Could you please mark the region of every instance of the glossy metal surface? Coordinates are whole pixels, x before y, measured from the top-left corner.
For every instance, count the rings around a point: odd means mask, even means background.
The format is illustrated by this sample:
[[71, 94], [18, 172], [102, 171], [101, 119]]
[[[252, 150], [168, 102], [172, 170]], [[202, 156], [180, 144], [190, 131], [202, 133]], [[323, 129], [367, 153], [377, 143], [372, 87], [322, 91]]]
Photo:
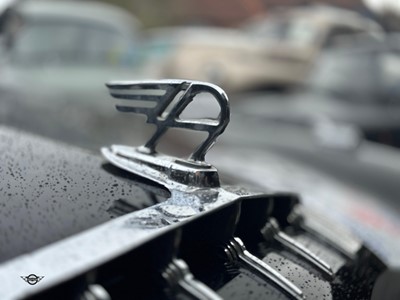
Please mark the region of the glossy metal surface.
[[293, 224], [318, 237], [322, 237], [330, 246], [334, 248], [350, 260], [355, 260], [362, 246], [361, 240], [353, 234], [343, 228], [340, 224], [336, 224], [336, 228], [331, 228], [322, 217], [308, 210], [301, 206], [296, 206], [289, 217], [289, 219]]
[[[144, 152], [152, 153], [156, 152], [156, 147], [160, 139], [166, 132], [169, 128], [181, 128], [199, 131], [204, 131], [208, 132], [208, 138], [190, 155], [190, 160], [204, 162], [205, 155], [210, 148], [215, 142], [216, 138], [224, 131], [229, 122], [230, 112], [228, 98], [223, 90], [217, 86], [209, 83], [183, 80], [160, 80], [158, 81], [120, 81], [110, 82], [106, 85], [110, 90], [110, 94], [117, 99], [131, 100], [131, 103], [116, 106], [117, 110], [124, 112], [131, 112], [147, 115], [147, 122], [155, 124], [157, 129], [153, 136], [148, 140], [144, 147]], [[217, 119], [210, 118], [197, 120], [186, 120], [180, 119], [180, 115], [185, 109], [194, 99], [199, 93], [208, 93], [212, 95], [218, 103], [220, 109], [220, 113]], [[134, 101], [153, 102], [154, 107], [141, 106]]]
[[265, 280], [274, 282], [278, 286], [295, 299], [304, 299], [302, 291], [288, 280], [284, 277], [277, 271], [247, 251], [243, 243], [239, 238], [235, 237], [230, 240], [224, 250], [229, 262], [228, 268], [236, 267], [247, 269], [253, 272]]
[[[142, 210], [130, 213], [100, 225], [39, 249], [34, 252], [16, 257], [0, 265], [0, 279], [2, 286], [0, 293], [0, 299], [17, 299], [43, 291], [77, 276], [126, 253], [168, 232], [172, 232], [195, 218], [199, 218], [218, 209], [235, 203], [246, 197], [260, 195], [254, 193], [220, 187], [211, 189], [198, 189], [194, 191], [182, 192], [178, 190], [172, 190], [170, 199]], [[20, 278], [20, 274], [28, 274], [33, 270], [40, 270], [42, 276], [47, 278], [36, 285], [34, 290]]]
[[[224, 91], [215, 85], [201, 82], [177, 80], [163, 80], [161, 81], [143, 81], [111, 82], [107, 84], [113, 97], [119, 99], [130, 100], [130, 103], [116, 106], [117, 110], [124, 112], [131, 112], [147, 115], [147, 122], [156, 124], [157, 130], [144, 146], [135, 148], [126, 146], [114, 145], [109, 148], [102, 148], [102, 152], [105, 158], [113, 164], [123, 169], [147, 178], [170, 188], [182, 190], [201, 187], [216, 187], [220, 185], [217, 170], [204, 161], [207, 152], [215, 142], [217, 137], [224, 131], [229, 122], [230, 112], [228, 99]], [[190, 156], [188, 160], [179, 159], [157, 153], [156, 147], [160, 139], [170, 128], [181, 128], [208, 132], [208, 137]], [[180, 119], [180, 115], [199, 93], [207, 93], [212, 95], [218, 103], [220, 110], [218, 118], [187, 120]], [[144, 104], [137, 101], [153, 103], [154, 107], [140, 106]]]
[[[233, 238], [239, 220], [250, 216], [243, 212], [251, 206], [242, 203], [249, 201], [259, 204], [259, 200], [268, 201], [277, 196], [248, 191], [243, 188], [220, 186], [217, 170], [204, 162], [204, 155], [220, 133], [225, 129], [228, 119], [222, 119], [223, 111], [229, 114], [229, 107], [221, 108], [221, 115], [212, 128], [209, 121], [182, 122], [176, 118], [197, 93], [206, 92], [221, 94], [219, 89], [211, 85], [200, 83], [192, 83], [195, 88], [191, 91], [192, 85], [182, 81], [166, 81], [158, 84], [115, 83], [112, 93], [122, 98], [156, 101], [155, 110], [123, 108], [121, 110], [145, 113], [158, 129], [156, 133], [144, 147], [134, 148], [123, 146], [115, 146], [103, 149], [103, 155], [117, 167], [112, 171], [109, 165], [103, 165], [102, 170], [129, 182], [138, 184], [146, 182], [152, 186], [145, 194], [155, 192], [168, 199], [163, 201], [151, 196], [151, 205], [142, 203], [138, 205], [141, 210], [129, 213], [131, 202], [118, 198], [105, 210], [111, 214], [127, 214], [85, 231], [81, 229], [77, 234], [10, 260], [0, 265], [0, 281], [3, 285], [0, 294], [0, 299], [40, 298], [48, 292], [59, 294], [69, 289], [84, 299], [109, 299], [115, 290], [138, 281], [146, 286], [159, 285], [156, 281], [163, 278], [172, 292], [173, 299], [181, 294], [194, 299], [221, 299], [214, 292], [195, 279], [185, 262], [189, 264], [194, 274], [212, 286], [197, 268], [195, 262], [199, 260], [212, 261], [218, 250], [210, 250], [224, 245], [225, 258], [216, 257], [222, 268], [244, 270], [261, 282], [261, 286], [272, 285], [281, 296], [285, 295], [298, 300], [304, 299], [304, 292], [293, 282], [293, 278], [250, 253], [239, 238]], [[156, 143], [170, 126], [209, 131], [209, 137], [187, 161], [159, 154], [155, 151]], [[329, 272], [329, 268], [279, 230], [271, 218], [269, 234], [285, 247]], [[70, 163], [79, 173], [87, 171], [86, 160], [91, 160], [91, 154], [75, 160], [73, 156], [59, 167], [60, 158], [56, 147], [49, 152], [45, 146], [43, 153], [55, 157], [50, 165], [65, 169]], [[40, 275], [46, 277], [33, 291], [19, 279], [19, 274], [28, 274], [33, 270], [40, 270]], [[171, 104], [182, 86], [185, 90], [174, 107], [165, 114], [166, 107]], [[18, 160], [6, 170], [12, 173], [22, 169]], [[160, 92], [156, 87], [165, 89], [168, 97], [159, 101]], [[264, 213], [250, 221], [265, 224]], [[66, 183], [78, 184], [79, 179], [64, 177]], [[136, 268], [139, 272], [133, 281], [119, 279], [129, 279]], [[85, 199], [81, 192], [76, 199], [79, 204]], [[140, 282], [141, 276], [147, 272], [147, 282]], [[193, 243], [199, 242], [201, 248], [191, 249]], [[270, 212], [268, 204], [258, 208], [266, 209], [265, 213]], [[260, 233], [248, 230], [243, 234], [250, 235]], [[95, 165], [100, 168], [101, 164], [95, 157]], [[284, 202], [289, 209], [293, 209], [289, 202]], [[10, 152], [4, 150], [6, 161]], [[144, 198], [132, 192], [132, 197]], [[15, 139], [5, 138], [12, 144]], [[143, 88], [150, 93], [141, 94]], [[8, 185], [13, 184], [13, 179], [8, 180]], [[38, 163], [46, 162], [42, 157]], [[65, 185], [62, 190], [68, 189], [69, 185]], [[185, 260], [177, 259], [180, 254]], [[28, 162], [34, 157], [28, 155]], [[249, 248], [255, 246], [246, 242]], [[314, 286], [311, 295], [318, 288]], [[104, 205], [98, 209], [104, 211]], [[163, 189], [157, 182], [168, 189]], [[205, 252], [197, 251], [205, 248]]]
[[311, 264], [329, 278], [333, 278], [333, 272], [331, 267], [324, 261], [315, 254], [309, 250], [301, 244], [293, 239], [287, 234], [280, 230], [279, 225], [275, 219], [271, 218], [261, 231], [264, 237], [268, 242], [271, 238], [275, 240], [287, 249], [292, 252], [301, 257]]
[[95, 284], [90, 284], [87, 289], [82, 295], [79, 300], [111, 300], [111, 298], [107, 291], [101, 285]]
[[219, 187], [220, 183], [217, 170], [212, 166], [205, 163], [194, 163], [182, 160], [169, 156], [157, 153], [146, 154], [142, 152], [137, 148], [119, 145], [113, 145], [109, 148], [102, 148], [102, 154], [110, 163], [124, 170], [141, 176], [163, 185], [167, 188], [172, 189], [182, 190], [182, 191], [199, 188], [212, 188]]
[[182, 290], [182, 292], [192, 299], [205, 300], [222, 300], [222, 298], [212, 290], [208, 287], [199, 281], [195, 279], [192, 273], [191, 274], [187, 265], [183, 260], [179, 259], [173, 259], [171, 263], [167, 266], [162, 275], [171, 290]]

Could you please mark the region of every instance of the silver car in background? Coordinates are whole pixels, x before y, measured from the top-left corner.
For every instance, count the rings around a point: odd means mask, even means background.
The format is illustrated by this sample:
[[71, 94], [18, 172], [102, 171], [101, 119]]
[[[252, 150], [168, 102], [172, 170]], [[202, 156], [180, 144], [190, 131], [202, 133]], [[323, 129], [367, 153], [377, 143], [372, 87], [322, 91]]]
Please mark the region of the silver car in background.
[[[121, 118], [116, 119], [114, 110], [108, 104], [104, 83], [113, 78], [130, 79], [138, 77], [138, 49], [140, 42], [141, 23], [133, 16], [120, 8], [97, 2], [37, 1], [19, 2], [12, 8], [14, 12], [7, 25], [2, 50], [2, 61], [0, 67], [0, 89], [3, 93], [0, 103], [0, 116], [1, 122], [50, 137], [63, 140], [67, 142], [94, 149], [110, 140], [125, 136], [120, 130], [108, 130], [107, 124], [120, 128], [128, 127]], [[100, 127], [104, 129], [101, 135], [99, 131]], [[136, 136], [142, 133], [136, 130]]]

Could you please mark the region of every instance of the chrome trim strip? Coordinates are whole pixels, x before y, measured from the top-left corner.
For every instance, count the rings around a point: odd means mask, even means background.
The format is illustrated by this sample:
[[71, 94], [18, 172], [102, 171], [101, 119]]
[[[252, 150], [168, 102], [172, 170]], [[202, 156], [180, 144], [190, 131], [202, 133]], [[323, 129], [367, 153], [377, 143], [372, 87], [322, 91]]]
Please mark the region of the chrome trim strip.
[[[161, 235], [174, 230], [178, 230], [180, 226], [215, 210], [245, 198], [260, 195], [251, 193], [246, 194], [230, 192], [222, 188], [217, 189], [199, 190], [188, 193], [173, 190], [171, 198], [166, 201], [148, 208], [125, 215], [65, 239], [49, 245], [27, 254], [19, 256], [0, 265], [0, 281], [2, 285], [0, 292], [0, 299], [5, 300], [24, 298], [57, 285], [99, 266], [108, 261], [132, 250]], [[21, 274], [30, 274], [34, 270], [40, 271], [40, 275], [46, 277], [40, 283], [32, 287], [20, 278]], [[210, 190], [215, 192], [210, 194]]]
[[291, 237], [282, 231], [281, 230], [277, 221], [272, 217], [265, 226], [261, 229], [261, 233], [267, 241], [272, 238], [283, 246], [288, 250], [299, 256], [305, 260], [312, 265], [330, 279], [333, 278], [333, 272], [331, 266], [308, 249], [300, 243], [291, 238]]
[[296, 205], [287, 220], [292, 224], [301, 228], [306, 232], [310, 233], [318, 239], [324, 240], [328, 245], [335, 249], [350, 260], [355, 260], [358, 252], [362, 247], [362, 243], [360, 239], [347, 230], [343, 228], [340, 224], [321, 218], [321, 216], [309, 209], [305, 209], [302, 205]]
[[277, 271], [255, 256], [248, 252], [244, 244], [240, 238], [234, 237], [229, 241], [224, 250], [225, 253], [228, 260], [227, 268], [234, 266], [241, 268], [247, 269], [255, 273], [264, 280], [271, 281], [278, 286], [288, 294], [295, 299], [301, 300], [305, 299], [302, 291], [295, 285], [283, 276]]
[[195, 279], [193, 275], [189, 270], [188, 266], [183, 260], [174, 258], [168, 266], [167, 266], [162, 274], [162, 276], [166, 281], [171, 292], [172, 293], [176, 292], [176, 290], [180, 290], [188, 296], [193, 299], [202, 300], [222, 300], [222, 298], [211, 289], [207, 286], [201, 282]]

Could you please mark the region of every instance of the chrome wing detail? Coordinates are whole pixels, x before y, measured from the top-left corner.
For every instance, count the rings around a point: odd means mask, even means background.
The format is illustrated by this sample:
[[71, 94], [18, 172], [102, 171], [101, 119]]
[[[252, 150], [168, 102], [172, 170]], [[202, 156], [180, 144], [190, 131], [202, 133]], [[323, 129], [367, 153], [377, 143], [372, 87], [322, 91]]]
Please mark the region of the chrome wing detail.
[[[143, 114], [147, 116], [147, 123], [156, 124], [156, 131], [142, 147], [134, 147], [119, 145], [102, 148], [103, 155], [111, 163], [123, 169], [159, 183], [169, 188], [184, 190], [196, 187], [216, 187], [220, 186], [218, 173], [215, 168], [204, 161], [207, 152], [215, 142], [217, 137], [224, 131], [229, 122], [230, 110], [228, 99], [224, 91], [220, 88], [212, 84], [202, 82], [182, 80], [162, 80], [158, 81], [119, 81], [106, 83], [112, 97], [123, 100], [123, 104], [116, 105], [117, 111]], [[170, 128], [180, 128], [208, 132], [208, 137], [194, 151], [187, 160], [161, 154], [156, 151], [156, 147], [160, 139]], [[220, 112], [217, 118], [194, 119], [181, 119], [180, 115], [199, 93], [210, 94], [217, 102], [220, 108]]]
[[[123, 105], [116, 105], [117, 110], [121, 112], [129, 112], [147, 115], [147, 123], [156, 124], [157, 130], [144, 146], [146, 150], [150, 153], [156, 152], [156, 146], [160, 139], [166, 132], [170, 128], [181, 128], [208, 132], [208, 137], [191, 155], [189, 160], [198, 161], [204, 161], [205, 155], [215, 142], [216, 138], [224, 131], [229, 122], [230, 110], [227, 96], [223, 90], [217, 86], [209, 83], [183, 80], [161, 80], [157, 81], [120, 81], [110, 82], [106, 84], [109, 89], [111, 95], [115, 98], [130, 101]], [[217, 119], [209, 118], [198, 120], [190, 120], [180, 119], [180, 115], [193, 100], [195, 96], [201, 93], [207, 93], [212, 95], [216, 100], [220, 107], [220, 113]], [[142, 106], [137, 106], [140, 100]], [[149, 105], [142, 105], [146, 101]]]

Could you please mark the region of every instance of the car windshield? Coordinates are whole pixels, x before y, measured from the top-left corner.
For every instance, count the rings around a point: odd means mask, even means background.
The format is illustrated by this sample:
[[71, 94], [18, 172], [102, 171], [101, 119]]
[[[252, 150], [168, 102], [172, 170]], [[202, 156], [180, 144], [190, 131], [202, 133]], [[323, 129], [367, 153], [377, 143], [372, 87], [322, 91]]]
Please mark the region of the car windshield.
[[81, 63], [88, 64], [113, 64], [122, 54], [120, 50], [126, 43], [122, 34], [115, 29], [105, 25], [81, 22], [76, 22], [75, 20], [43, 19], [38, 20], [26, 20], [23, 26], [19, 32], [14, 46], [12, 59], [15, 63], [24, 64], [58, 63], [59, 64]]

